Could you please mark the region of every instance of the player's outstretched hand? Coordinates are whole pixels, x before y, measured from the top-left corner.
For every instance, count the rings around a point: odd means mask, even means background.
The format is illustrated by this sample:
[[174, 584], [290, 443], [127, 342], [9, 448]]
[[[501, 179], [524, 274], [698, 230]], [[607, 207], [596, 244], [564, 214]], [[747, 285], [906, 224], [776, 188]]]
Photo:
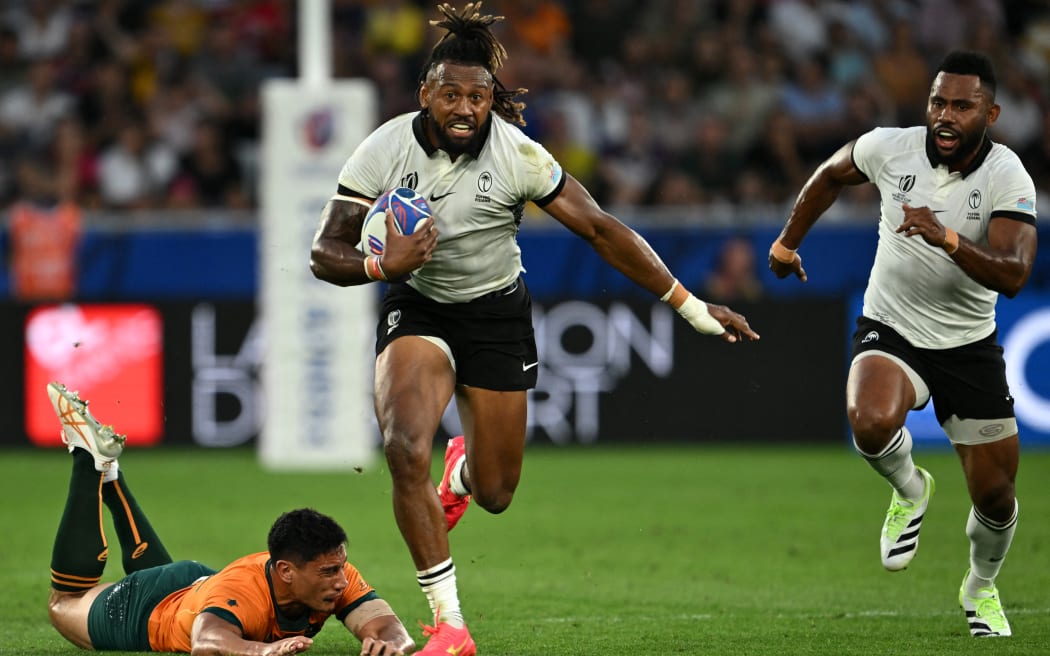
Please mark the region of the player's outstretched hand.
[[438, 237], [438, 231], [433, 217], [424, 224], [420, 225], [414, 233], [406, 235], [399, 234], [395, 228], [393, 213], [388, 209], [386, 213], [387, 238], [382, 259], [382, 268], [389, 279], [396, 280], [418, 269], [431, 259]]
[[711, 316], [724, 326], [725, 332], [719, 336], [725, 341], [733, 343], [746, 339], [750, 341], [760, 340], [760, 335], [752, 329], [744, 316], [724, 306], [708, 303], [707, 308]]

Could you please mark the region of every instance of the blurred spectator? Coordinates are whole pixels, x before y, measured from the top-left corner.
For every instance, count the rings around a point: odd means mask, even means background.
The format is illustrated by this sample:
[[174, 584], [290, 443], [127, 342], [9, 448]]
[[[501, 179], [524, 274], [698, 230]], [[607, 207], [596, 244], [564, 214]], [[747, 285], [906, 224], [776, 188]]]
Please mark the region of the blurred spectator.
[[664, 168], [664, 158], [655, 135], [654, 127], [648, 114], [643, 109], [630, 112], [624, 141], [607, 148], [600, 158], [599, 175], [603, 178], [599, 186], [605, 188], [608, 195], [605, 202], [614, 205], [624, 204], [631, 205], [639, 204], [647, 191], [656, 178], [656, 174]]
[[14, 31], [8, 26], [0, 24], [0, 96], [23, 83], [26, 77], [26, 67], [19, 53], [17, 37]]
[[871, 58], [859, 43], [853, 30], [846, 22], [839, 20], [832, 20], [828, 26], [828, 36], [829, 76], [833, 84], [840, 88], [846, 88], [857, 82], [869, 77], [871, 70]]
[[601, 71], [615, 66], [619, 56], [619, 45], [632, 26], [632, 13], [628, 8], [635, 5], [634, 0], [580, 0], [566, 3], [570, 22], [573, 27], [570, 37], [572, 52], [589, 70], [590, 74], [596, 74]]
[[12, 137], [16, 143], [30, 149], [39, 149], [50, 142], [56, 123], [73, 110], [74, 97], [55, 86], [55, 64], [50, 60], [41, 59], [31, 62], [27, 82], [15, 87], [0, 97], [0, 137]]
[[8, 11], [7, 21], [17, 35], [20, 55], [27, 59], [42, 59], [57, 56], [65, 48], [72, 19], [72, 11], [70, 3], [59, 0], [24, 0], [13, 4]]
[[372, 53], [388, 53], [403, 57], [415, 57], [423, 47], [426, 36], [427, 22], [423, 12], [420, 7], [406, 0], [387, 0], [365, 8], [364, 40], [367, 50]]
[[596, 173], [598, 159], [594, 151], [575, 138], [570, 128], [566, 112], [558, 108], [554, 108], [545, 112], [543, 123], [545, 127], [544, 134], [544, 144], [547, 149], [557, 160], [565, 170], [578, 180], [586, 187], [590, 188]]
[[828, 77], [828, 63], [824, 55], [814, 55], [796, 60], [790, 79], [783, 85], [781, 97], [781, 108], [789, 119], [802, 156], [811, 160], [822, 160], [841, 144], [845, 125], [846, 100], [842, 90], [834, 85]]
[[524, 45], [538, 55], [546, 55], [560, 48], [571, 40], [572, 25], [561, 3], [551, 0], [518, 0], [503, 7], [501, 11], [506, 17], [511, 39]]
[[78, 204], [84, 207], [93, 207], [98, 205], [98, 165], [97, 154], [89, 142], [79, 121], [73, 117], [66, 117], [57, 124], [52, 150], [55, 167], [55, 195], [60, 203]]
[[127, 69], [119, 60], [106, 58], [98, 62], [83, 81], [83, 90], [78, 99], [77, 114], [89, 140], [98, 147], [104, 147], [116, 140], [119, 131], [136, 109], [136, 104], [130, 89], [130, 77]]
[[1001, 31], [1004, 24], [1003, 4], [998, 0], [919, 0], [917, 19], [918, 31], [917, 35], [920, 47], [930, 53], [942, 53], [957, 48], [971, 47], [969, 40], [973, 26], [987, 23], [995, 26], [996, 31]]
[[116, 141], [102, 151], [99, 160], [98, 173], [101, 199], [107, 206], [120, 209], [145, 209], [158, 207], [176, 173], [177, 162], [174, 150], [163, 142], [152, 139], [143, 120], [136, 117], [129, 118], [121, 128]]
[[656, 134], [661, 150], [675, 156], [689, 147], [692, 135], [702, 116], [700, 95], [695, 90], [691, 79], [681, 70], [670, 69], [654, 82], [654, 100], [649, 114], [653, 124], [659, 126]]
[[1023, 68], [1016, 66], [1000, 66], [997, 72], [997, 81], [996, 102], [1001, 106], [1001, 114], [1005, 119], [995, 123], [990, 130], [992, 138], [1008, 146], [1022, 157], [1026, 156], [1029, 150], [1038, 144], [1042, 136], [1044, 117], [1047, 107], [1040, 103], [1038, 87]]
[[704, 282], [704, 299], [718, 303], [754, 302], [760, 300], [764, 292], [762, 284], [757, 275], [755, 250], [750, 240], [745, 237], [731, 237], [722, 244], [716, 260], [715, 267]]
[[896, 109], [896, 124], [906, 127], [925, 124], [925, 112], [930, 86], [930, 76], [925, 57], [916, 42], [914, 28], [908, 20], [900, 19], [895, 21], [891, 27], [891, 36], [888, 48], [876, 54], [873, 61], [873, 67], [877, 80], [886, 92]]
[[670, 207], [680, 209], [699, 205], [704, 202], [704, 194], [694, 177], [678, 168], [672, 166], [664, 168], [655, 178], [646, 193], [641, 200], [641, 204], [651, 207]]
[[761, 78], [757, 69], [757, 56], [744, 44], [735, 44], [727, 53], [728, 67], [726, 77], [711, 89], [707, 96], [707, 109], [722, 119], [729, 127], [728, 143], [733, 152], [739, 157], [761, 136], [767, 118], [779, 102], [777, 87]]
[[716, 115], [708, 115], [696, 120], [687, 134], [678, 135], [678, 139], [685, 144], [685, 148], [680, 152], [675, 160], [677, 167], [694, 179], [701, 199], [729, 201], [734, 179], [741, 170], [741, 159], [734, 151], [729, 141], [730, 130], [725, 119]]
[[797, 60], [809, 59], [817, 54], [825, 51], [828, 39], [825, 18], [821, 13], [819, 0], [770, 0], [769, 5], [769, 23], [783, 48], [790, 58]]
[[200, 3], [193, 0], [161, 0], [153, 5], [148, 14], [149, 24], [162, 33], [164, 42], [169, 43], [180, 56], [187, 57], [197, 52], [200, 48], [208, 21], [208, 17]]
[[67, 203], [49, 207], [23, 200], [17, 202], [11, 209], [10, 227], [11, 245], [11, 284], [14, 298], [24, 302], [46, 302], [63, 301], [72, 298], [76, 290], [77, 250], [81, 234], [81, 213], [77, 206]]
[[191, 150], [182, 158], [175, 192], [179, 195], [179, 205], [189, 201], [190, 206], [212, 208], [243, 208], [248, 206], [248, 198], [244, 189], [241, 168], [231, 149], [224, 139], [218, 123], [204, 119], [196, 125]]

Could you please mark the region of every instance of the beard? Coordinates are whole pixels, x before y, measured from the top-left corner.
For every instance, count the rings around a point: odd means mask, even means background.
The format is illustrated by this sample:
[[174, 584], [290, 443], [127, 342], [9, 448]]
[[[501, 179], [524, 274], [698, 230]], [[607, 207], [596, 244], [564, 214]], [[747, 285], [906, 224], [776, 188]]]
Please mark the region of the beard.
[[482, 140], [482, 134], [481, 125], [478, 125], [473, 134], [469, 139], [453, 139], [433, 117], [428, 110], [426, 116], [426, 120], [430, 128], [430, 133], [435, 136], [439, 148], [445, 151], [452, 156], [457, 156], [469, 151], [476, 150]]
[[935, 130], [932, 126], [927, 125], [926, 139], [927, 151], [932, 154], [937, 164], [942, 164], [950, 167], [964, 161], [972, 155], [977, 152], [983, 142], [985, 132], [982, 128], [980, 132], [973, 131], [959, 133], [958, 142], [955, 148], [950, 153], [943, 153], [937, 145], [934, 135]]

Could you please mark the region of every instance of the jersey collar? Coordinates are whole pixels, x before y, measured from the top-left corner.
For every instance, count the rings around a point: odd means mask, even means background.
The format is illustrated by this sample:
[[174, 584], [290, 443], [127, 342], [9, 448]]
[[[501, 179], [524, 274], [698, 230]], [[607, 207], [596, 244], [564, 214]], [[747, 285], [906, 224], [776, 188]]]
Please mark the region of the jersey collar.
[[[427, 156], [431, 156], [439, 149], [431, 144], [427, 138], [424, 126], [424, 122], [426, 115], [426, 110], [420, 110], [414, 118], [412, 122], [413, 133], [417, 142], [424, 150]], [[476, 148], [466, 150], [465, 153], [469, 155], [475, 160], [479, 159], [482, 149], [487, 142], [491, 129], [492, 120], [496, 120], [490, 111], [488, 119], [482, 126]]]
[[[993, 143], [987, 133], [976, 155], [968, 167], [960, 172], [963, 179], [973, 172], [983, 164], [993, 146]], [[932, 168], [936, 168], [940, 165], [935, 152], [928, 139], [925, 142], [926, 155]]]

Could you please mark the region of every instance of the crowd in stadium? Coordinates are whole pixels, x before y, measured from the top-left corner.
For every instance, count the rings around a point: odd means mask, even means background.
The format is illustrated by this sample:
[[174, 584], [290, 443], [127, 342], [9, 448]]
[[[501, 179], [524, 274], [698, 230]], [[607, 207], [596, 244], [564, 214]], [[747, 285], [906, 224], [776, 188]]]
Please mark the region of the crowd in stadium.
[[[814, 166], [839, 145], [875, 126], [921, 124], [932, 68], [949, 48], [964, 47], [989, 53], [997, 67], [1002, 118], [992, 136], [1020, 154], [1045, 199], [1050, 191], [1050, 9], [1044, 2], [979, 0], [652, 0], [488, 0], [484, 7], [509, 19], [495, 28], [512, 55], [500, 77], [507, 88], [528, 88], [525, 130], [549, 149], [606, 206], [674, 209], [703, 217], [726, 205], [763, 216], [791, 201]], [[18, 199], [47, 204], [65, 199], [87, 209], [252, 208], [256, 205], [262, 80], [297, 75], [297, 7], [291, 0], [25, 0], [0, 9], [0, 210]], [[426, 26], [435, 13], [432, 0], [331, 0], [335, 77], [369, 77], [378, 84], [381, 120], [418, 107], [415, 91], [420, 64], [438, 32]], [[868, 185], [851, 190], [850, 201], [872, 203], [874, 190]]]

